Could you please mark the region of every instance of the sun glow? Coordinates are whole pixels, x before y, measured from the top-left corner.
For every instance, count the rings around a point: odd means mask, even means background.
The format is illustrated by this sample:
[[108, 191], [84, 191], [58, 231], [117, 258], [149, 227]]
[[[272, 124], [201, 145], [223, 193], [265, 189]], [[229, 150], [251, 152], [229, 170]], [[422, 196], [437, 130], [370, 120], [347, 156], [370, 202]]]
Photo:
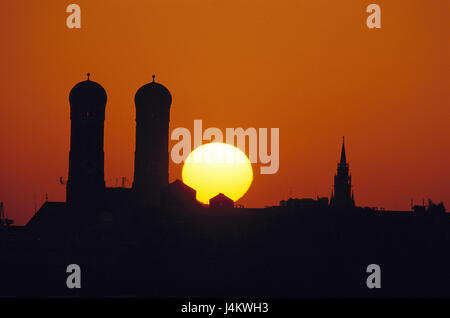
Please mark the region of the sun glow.
[[184, 183], [197, 191], [197, 200], [203, 203], [207, 204], [211, 198], [220, 193], [222, 193], [234, 201], [236, 201], [246, 193], [252, 183], [253, 177], [252, 167], [250, 161], [245, 154], [239, 149], [231, 145], [222, 143], [210, 143], [201, 146], [193, 150], [186, 159], [182, 171], [182, 178]]

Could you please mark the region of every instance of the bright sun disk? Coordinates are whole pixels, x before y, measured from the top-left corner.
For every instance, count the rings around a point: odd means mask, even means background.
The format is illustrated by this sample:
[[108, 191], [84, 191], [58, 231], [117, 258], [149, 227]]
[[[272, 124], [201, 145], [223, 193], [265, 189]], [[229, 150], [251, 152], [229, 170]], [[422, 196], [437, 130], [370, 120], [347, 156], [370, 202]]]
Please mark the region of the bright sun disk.
[[182, 171], [182, 178], [184, 183], [197, 191], [197, 200], [208, 205], [210, 199], [221, 192], [234, 201], [236, 201], [246, 193], [252, 183], [253, 177], [252, 167], [249, 159], [240, 149], [228, 144], [222, 143], [210, 143], [201, 146], [193, 150], [186, 159]]

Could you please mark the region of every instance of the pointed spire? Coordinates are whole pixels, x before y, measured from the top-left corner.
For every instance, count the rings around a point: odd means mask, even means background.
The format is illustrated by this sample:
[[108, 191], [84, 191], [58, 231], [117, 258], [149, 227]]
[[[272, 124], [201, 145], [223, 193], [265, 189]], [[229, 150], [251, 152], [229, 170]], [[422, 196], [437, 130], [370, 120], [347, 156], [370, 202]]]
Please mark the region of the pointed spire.
[[87, 81], [91, 80], [90, 79], [90, 75], [92, 74], [88, 73], [87, 74]]
[[346, 164], [346, 160], [345, 147], [345, 140], [343, 135], [343, 139], [342, 146], [341, 155], [340, 164]]
[[156, 77], [154, 73], [152, 76], [153, 84], [155, 81], [155, 77]]

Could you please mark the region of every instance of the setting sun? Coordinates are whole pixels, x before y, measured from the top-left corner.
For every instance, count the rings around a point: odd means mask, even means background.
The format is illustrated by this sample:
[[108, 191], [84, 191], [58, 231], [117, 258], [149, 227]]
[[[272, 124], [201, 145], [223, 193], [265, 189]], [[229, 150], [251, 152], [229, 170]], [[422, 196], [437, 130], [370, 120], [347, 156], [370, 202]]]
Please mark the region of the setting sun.
[[239, 149], [231, 145], [222, 143], [210, 143], [201, 146], [193, 150], [186, 159], [185, 163], [182, 170], [182, 178], [184, 183], [197, 191], [197, 200], [203, 203], [207, 204], [211, 198], [220, 193], [222, 193], [234, 201], [236, 201], [246, 193], [252, 183], [253, 177], [253, 173], [251, 163], [245, 154]]

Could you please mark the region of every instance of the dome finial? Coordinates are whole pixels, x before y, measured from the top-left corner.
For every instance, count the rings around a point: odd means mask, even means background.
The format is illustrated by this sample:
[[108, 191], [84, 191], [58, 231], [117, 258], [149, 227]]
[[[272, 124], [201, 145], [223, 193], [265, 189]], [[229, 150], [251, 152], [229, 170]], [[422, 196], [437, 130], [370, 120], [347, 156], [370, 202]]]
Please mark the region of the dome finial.
[[87, 75], [87, 79], [89, 82], [90, 78], [90, 73], [88, 71]]
[[155, 82], [155, 77], [156, 77], [154, 73], [152, 76], [153, 82]]

